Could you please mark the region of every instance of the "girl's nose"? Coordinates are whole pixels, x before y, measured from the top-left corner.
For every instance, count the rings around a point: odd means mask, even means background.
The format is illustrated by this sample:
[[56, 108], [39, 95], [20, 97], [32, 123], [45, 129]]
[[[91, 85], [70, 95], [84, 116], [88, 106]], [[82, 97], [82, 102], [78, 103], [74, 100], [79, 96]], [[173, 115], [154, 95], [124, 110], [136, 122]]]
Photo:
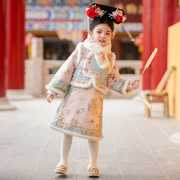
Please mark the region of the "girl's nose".
[[104, 37], [105, 34], [103, 33], [102, 32], [101, 37]]

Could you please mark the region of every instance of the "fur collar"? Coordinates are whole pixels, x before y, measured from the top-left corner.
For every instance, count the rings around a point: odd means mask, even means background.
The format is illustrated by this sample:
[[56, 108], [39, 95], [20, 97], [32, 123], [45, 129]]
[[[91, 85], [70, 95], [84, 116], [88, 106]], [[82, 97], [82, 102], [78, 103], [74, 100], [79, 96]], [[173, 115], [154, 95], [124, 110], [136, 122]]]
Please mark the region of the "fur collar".
[[88, 38], [83, 42], [83, 45], [88, 49], [92, 51], [92, 53], [97, 54], [102, 53], [100, 52], [105, 53], [109, 53], [107, 54], [111, 53], [111, 43], [110, 43], [104, 47], [103, 47], [97, 43], [95, 42], [94, 41], [92, 37], [88, 34]]
[[[89, 34], [88, 37], [83, 43], [83, 46], [91, 51], [88, 55], [87, 58], [88, 56], [88, 58], [94, 54], [95, 56], [96, 61], [99, 67], [102, 69], [110, 68], [110, 66], [111, 66], [109, 61], [107, 53], [108, 54], [112, 53], [111, 52], [111, 43], [110, 43], [104, 47], [103, 47], [97, 43], [96, 42], [95, 43], [93, 39]], [[114, 64], [115, 57], [113, 54], [113, 57], [112, 64]]]

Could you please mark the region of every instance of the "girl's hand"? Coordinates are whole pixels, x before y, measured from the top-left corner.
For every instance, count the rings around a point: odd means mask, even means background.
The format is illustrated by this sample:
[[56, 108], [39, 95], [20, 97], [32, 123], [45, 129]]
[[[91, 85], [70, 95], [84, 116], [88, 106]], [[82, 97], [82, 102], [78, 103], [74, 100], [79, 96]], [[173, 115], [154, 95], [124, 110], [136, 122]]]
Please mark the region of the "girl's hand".
[[54, 95], [48, 94], [47, 94], [47, 98], [46, 98], [49, 103], [51, 103], [52, 99], [53, 101]]
[[128, 88], [131, 89], [138, 89], [140, 85], [140, 80], [138, 79], [134, 79], [130, 80], [130, 81], [128, 85]]

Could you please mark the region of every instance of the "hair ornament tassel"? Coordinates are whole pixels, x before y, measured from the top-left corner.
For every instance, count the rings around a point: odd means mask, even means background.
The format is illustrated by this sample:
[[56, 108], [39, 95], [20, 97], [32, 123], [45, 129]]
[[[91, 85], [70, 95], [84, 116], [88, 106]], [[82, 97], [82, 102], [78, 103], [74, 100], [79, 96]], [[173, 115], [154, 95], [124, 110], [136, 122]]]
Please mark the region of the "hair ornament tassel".
[[122, 24], [129, 37], [131, 40], [131, 41], [135, 41], [135, 40], [129, 31], [124, 22]]

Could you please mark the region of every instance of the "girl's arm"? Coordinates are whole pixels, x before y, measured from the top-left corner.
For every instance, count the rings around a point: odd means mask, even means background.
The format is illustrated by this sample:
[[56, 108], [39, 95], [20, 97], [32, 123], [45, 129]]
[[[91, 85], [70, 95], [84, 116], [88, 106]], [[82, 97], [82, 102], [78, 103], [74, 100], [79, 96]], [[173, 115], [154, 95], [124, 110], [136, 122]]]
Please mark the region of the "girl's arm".
[[55, 93], [52, 95], [58, 95], [60, 96], [66, 93], [68, 87], [71, 80], [72, 76], [74, 72], [76, 62], [77, 58], [77, 49], [76, 49], [63, 64], [57, 72], [53, 78], [47, 86], [46, 84], [46, 89], [52, 93], [50, 94]]
[[46, 98], [49, 103], [51, 103], [52, 99], [53, 101], [54, 95], [50, 94], [47, 94], [47, 98]]
[[111, 71], [108, 76], [107, 81], [107, 87], [117, 92], [126, 95], [124, 96], [129, 96], [133, 91], [134, 90], [139, 88], [139, 83], [141, 82], [137, 79], [133, 80], [134, 79], [129, 79], [125, 80], [120, 78], [120, 76], [119, 71], [115, 60], [114, 65]]
[[54, 98], [54, 97], [56, 94], [49, 90], [48, 89], [46, 101], [47, 100], [50, 104], [51, 102]]
[[140, 80], [138, 79], [132, 79], [129, 81], [128, 88], [130, 90], [134, 90], [139, 88], [140, 84]]

